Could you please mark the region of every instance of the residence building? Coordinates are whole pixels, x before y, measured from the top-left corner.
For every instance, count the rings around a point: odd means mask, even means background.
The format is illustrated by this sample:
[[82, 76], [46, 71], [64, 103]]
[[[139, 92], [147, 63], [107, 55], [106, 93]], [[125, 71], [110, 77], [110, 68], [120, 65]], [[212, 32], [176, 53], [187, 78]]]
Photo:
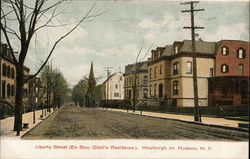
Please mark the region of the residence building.
[[[148, 62], [146, 61], [142, 61], [144, 62], [140, 62], [132, 64], [125, 66], [125, 70], [124, 77], [125, 79], [124, 84], [124, 88], [125, 100], [129, 101], [130, 105], [134, 105], [133, 104], [134, 99], [136, 103], [142, 101], [147, 100], [148, 96]], [[134, 98], [135, 96], [135, 100]]]
[[217, 47], [216, 49], [215, 68], [214, 72], [211, 71], [211, 76], [209, 79], [209, 105], [213, 106], [220, 105], [218, 106], [229, 105], [233, 105], [237, 106], [246, 105], [249, 103], [249, 62], [249, 42], [244, 41], [232, 40], [222, 40], [216, 43]]
[[109, 76], [102, 84], [102, 98], [103, 104], [105, 104], [107, 106], [116, 106], [120, 105], [120, 104], [124, 99], [124, 78], [122, 73], [121, 72], [117, 72]]
[[[191, 40], [185, 40], [183, 41], [175, 41], [172, 45], [168, 45], [164, 47], [159, 47], [155, 49], [157, 50], [152, 50], [151, 59], [149, 62], [149, 97], [151, 101], [155, 101], [154, 104], [168, 107], [170, 109], [177, 107], [194, 107], [193, 78], [193, 59], [192, 44]], [[202, 106], [208, 106], [208, 79], [210, 76], [211, 72], [214, 68], [214, 58], [216, 42], [199, 41], [195, 41], [196, 45], [197, 63], [197, 77], [198, 83], [199, 105]]]
[[[0, 79], [1, 89], [0, 93], [1, 98], [1, 114], [5, 114], [3, 113], [7, 111], [7, 114], [12, 114], [14, 110], [15, 101], [16, 81], [16, 69], [14, 63], [13, 56], [12, 58], [11, 51], [13, 51], [9, 48], [8, 48], [7, 44], [1, 44], [1, 46], [0, 71], [1, 78]], [[29, 89], [28, 83], [25, 83], [24, 86], [23, 102], [24, 104], [23, 111], [25, 112], [29, 109], [28, 102], [28, 87]], [[24, 74], [25, 76], [29, 76], [29, 72], [30, 70], [28, 67], [24, 66]]]

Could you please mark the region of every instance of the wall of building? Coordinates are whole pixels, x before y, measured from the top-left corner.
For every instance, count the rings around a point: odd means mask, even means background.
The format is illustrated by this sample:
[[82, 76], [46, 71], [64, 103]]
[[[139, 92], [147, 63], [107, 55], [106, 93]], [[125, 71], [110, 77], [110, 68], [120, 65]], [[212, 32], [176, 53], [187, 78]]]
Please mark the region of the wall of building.
[[[14, 105], [15, 99], [15, 84], [16, 86], [15, 74], [16, 72], [14, 64], [8, 60], [4, 58], [2, 58], [1, 63], [1, 80], [1, 84], [2, 88], [1, 93], [3, 100], [4, 100]], [[3, 72], [4, 67], [3, 67], [4, 65], [10, 68], [10, 72], [8, 76], [7, 69], [6, 70], [6, 75], [4, 75], [4, 70]], [[9, 94], [8, 92], [8, 84], [10, 87]], [[13, 73], [14, 70], [14, 75]], [[5, 85], [4, 87], [2, 86]], [[3, 93], [4, 90], [4, 94]], [[3, 95], [5, 94], [5, 96]]]
[[[193, 77], [193, 70], [191, 73], [187, 72], [187, 62], [192, 62], [192, 57], [179, 57], [171, 61], [171, 78], [170, 83], [172, 91], [168, 94], [171, 94], [171, 98], [176, 98], [177, 100], [177, 106], [184, 107], [189, 107], [194, 106], [194, 102], [193, 100], [194, 96], [193, 91], [193, 80], [192, 75]], [[213, 68], [214, 64], [214, 59], [212, 58], [197, 58], [197, 67], [198, 87], [198, 92], [200, 100], [200, 105], [203, 106], [207, 106], [208, 90], [208, 79], [210, 76], [210, 68]], [[174, 94], [173, 91], [174, 93], [173, 83], [176, 81], [180, 82], [178, 88], [179, 86], [178, 94]], [[179, 69], [178, 74], [174, 74], [173, 68], [175, 63], [179, 62]]]
[[110, 76], [103, 84], [103, 88], [102, 90], [104, 91], [102, 97], [103, 100], [123, 100], [124, 98], [124, 78], [122, 74], [118, 72]]
[[[249, 53], [249, 42], [239, 41], [221, 41], [221, 43], [217, 51], [216, 60], [216, 66], [215, 64], [216, 72], [215, 76], [239, 76], [238, 70], [238, 66], [239, 64], [243, 64], [244, 66], [243, 72], [243, 76], [249, 76], [249, 58], [250, 60]], [[237, 53], [239, 48], [243, 48], [245, 51], [245, 58], [241, 59], [240, 60], [237, 56]], [[221, 65], [224, 65], [222, 64], [227, 64], [229, 67], [229, 72], [225, 73], [222, 73], [221, 70]], [[229, 50], [227, 55], [222, 55], [222, 48], [226, 46]]]

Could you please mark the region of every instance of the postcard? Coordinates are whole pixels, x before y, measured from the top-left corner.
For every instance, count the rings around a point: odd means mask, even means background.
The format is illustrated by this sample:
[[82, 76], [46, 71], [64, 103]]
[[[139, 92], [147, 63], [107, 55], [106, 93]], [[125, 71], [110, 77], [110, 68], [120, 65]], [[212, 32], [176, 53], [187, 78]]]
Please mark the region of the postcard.
[[7, 159], [59, 159], [63, 158], [74, 159], [92, 158], [97, 159], [123, 158], [202, 159], [247, 159], [249, 150], [248, 146], [249, 134], [249, 38], [249, 1], [202, 1], [140, 0], [73, 0], [69, 1], [59, 0], [2, 0], [0, 4], [1, 11], [0, 36], [0, 116], [1, 138], [0, 158]]

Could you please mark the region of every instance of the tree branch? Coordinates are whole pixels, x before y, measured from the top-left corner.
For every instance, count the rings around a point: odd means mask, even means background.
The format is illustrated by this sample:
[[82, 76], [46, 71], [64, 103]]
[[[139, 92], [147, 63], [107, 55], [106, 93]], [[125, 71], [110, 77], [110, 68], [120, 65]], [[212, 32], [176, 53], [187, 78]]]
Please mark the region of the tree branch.
[[77, 24], [68, 32], [56, 41], [50, 51], [49, 54], [44, 62], [36, 73], [26, 79], [25, 78], [25, 82], [26, 82], [31, 79], [35, 77], [39, 74], [42, 69], [46, 64], [51, 56], [54, 50], [60, 41], [62, 40], [73, 32], [89, 15], [95, 6], [96, 4], [95, 2], [89, 10]]

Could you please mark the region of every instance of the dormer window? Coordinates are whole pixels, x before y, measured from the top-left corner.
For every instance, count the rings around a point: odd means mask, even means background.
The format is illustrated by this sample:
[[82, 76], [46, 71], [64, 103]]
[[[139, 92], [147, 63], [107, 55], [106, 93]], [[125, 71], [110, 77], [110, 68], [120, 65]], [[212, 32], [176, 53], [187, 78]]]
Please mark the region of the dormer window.
[[174, 53], [177, 54], [179, 50], [178, 46], [175, 46], [175, 50]]
[[225, 46], [224, 45], [221, 49], [222, 56], [223, 55], [228, 55], [229, 53], [229, 48]]
[[245, 50], [243, 48], [239, 48], [237, 52], [237, 58], [240, 59], [244, 59], [245, 57]]

